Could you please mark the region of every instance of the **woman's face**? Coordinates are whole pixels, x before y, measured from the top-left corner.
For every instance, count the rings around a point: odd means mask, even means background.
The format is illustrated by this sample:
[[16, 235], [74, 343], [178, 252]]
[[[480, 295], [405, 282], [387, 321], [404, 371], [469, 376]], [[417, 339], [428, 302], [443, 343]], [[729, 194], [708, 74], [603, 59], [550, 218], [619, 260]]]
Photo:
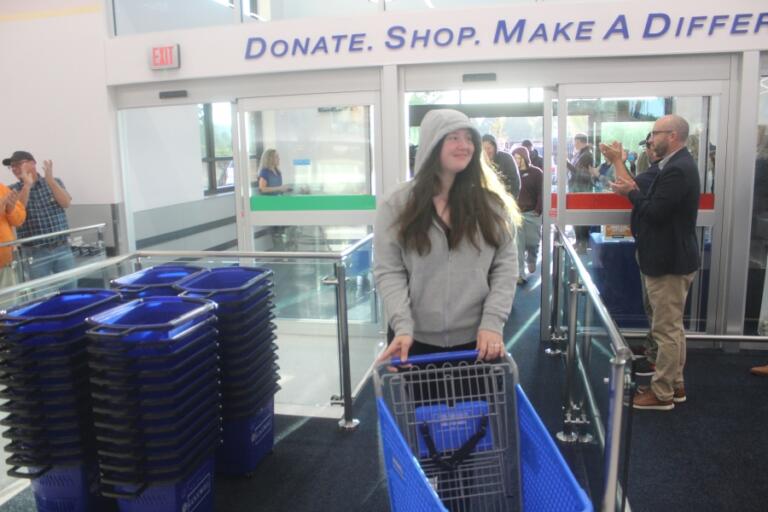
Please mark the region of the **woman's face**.
[[275, 168], [278, 168], [280, 164], [280, 158], [278, 153], [275, 153], [274, 156], [274, 164]]
[[475, 150], [475, 148], [470, 131], [466, 129], [461, 129], [449, 133], [445, 136], [440, 155], [440, 163], [442, 171], [453, 174], [457, 174], [462, 171], [469, 165]]
[[513, 157], [519, 169], [525, 169], [527, 168], [525, 164], [525, 162], [521, 155], [517, 153], [513, 153]]

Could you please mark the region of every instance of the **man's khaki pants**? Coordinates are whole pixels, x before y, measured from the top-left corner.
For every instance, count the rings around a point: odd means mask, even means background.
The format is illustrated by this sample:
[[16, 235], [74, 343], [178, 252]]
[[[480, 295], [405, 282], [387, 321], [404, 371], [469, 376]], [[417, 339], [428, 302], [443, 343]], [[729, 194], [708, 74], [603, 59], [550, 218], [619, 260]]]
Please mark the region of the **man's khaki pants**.
[[676, 275], [672, 274], [655, 277], [643, 275], [644, 282], [653, 314], [651, 328], [652, 336], [658, 347], [658, 352], [655, 363], [656, 369], [651, 381], [651, 389], [659, 400], [666, 401], [672, 400], [674, 390], [683, 387], [683, 371], [686, 359], [686, 344], [683, 321], [683, 312], [689, 288], [696, 274], [695, 271], [686, 275]]

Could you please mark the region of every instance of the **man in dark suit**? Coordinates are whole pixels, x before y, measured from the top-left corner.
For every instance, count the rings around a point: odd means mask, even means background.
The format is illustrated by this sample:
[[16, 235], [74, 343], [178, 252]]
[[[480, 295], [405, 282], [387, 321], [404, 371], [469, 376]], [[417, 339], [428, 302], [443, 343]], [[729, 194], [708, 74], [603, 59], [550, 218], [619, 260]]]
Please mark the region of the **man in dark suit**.
[[[634, 180], [622, 173], [617, 173], [618, 179], [610, 185], [614, 192], [627, 196], [633, 205], [632, 218], [635, 230], [638, 261], [652, 310], [652, 337], [658, 345], [655, 372], [651, 380], [650, 391], [635, 395], [633, 407], [639, 409], [669, 410], [686, 399], [683, 376], [686, 354], [686, 345], [683, 321], [683, 312], [688, 291], [700, 264], [700, 256], [695, 228], [700, 194], [699, 172], [692, 156], [685, 146], [689, 129], [688, 124], [681, 116], [669, 115], [656, 120], [652, 133], [651, 145], [658, 158], [659, 173], [647, 191], [643, 192]], [[602, 153], [617, 166], [622, 165], [620, 152], [616, 152], [616, 146], [605, 146]]]

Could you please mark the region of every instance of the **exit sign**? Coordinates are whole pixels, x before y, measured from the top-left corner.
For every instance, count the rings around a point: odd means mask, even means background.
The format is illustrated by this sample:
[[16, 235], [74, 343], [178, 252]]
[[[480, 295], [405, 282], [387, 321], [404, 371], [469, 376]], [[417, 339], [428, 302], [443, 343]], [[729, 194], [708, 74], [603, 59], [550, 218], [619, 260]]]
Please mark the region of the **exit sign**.
[[163, 69], [175, 69], [180, 67], [179, 54], [179, 47], [178, 43], [173, 45], [168, 45], [152, 47], [150, 53], [150, 68], [154, 70]]

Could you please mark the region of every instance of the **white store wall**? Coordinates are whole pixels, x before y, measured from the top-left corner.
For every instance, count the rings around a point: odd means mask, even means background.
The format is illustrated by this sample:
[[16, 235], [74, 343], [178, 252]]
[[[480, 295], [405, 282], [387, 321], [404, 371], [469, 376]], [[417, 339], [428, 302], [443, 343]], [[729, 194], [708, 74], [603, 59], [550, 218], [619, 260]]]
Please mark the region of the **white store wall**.
[[203, 199], [203, 169], [201, 161], [200, 130], [197, 104], [178, 106], [124, 110], [119, 113], [119, 120], [126, 189], [131, 211], [135, 212]]
[[[7, 158], [15, 149], [29, 150], [38, 160], [53, 159], [55, 173], [64, 181], [73, 198], [73, 204], [108, 204], [121, 202], [121, 187], [116, 160], [113, 112], [106, 83], [104, 46], [107, 35], [105, 15], [101, 2], [77, 0], [3, 0], [0, 4], [0, 111], [0, 155]], [[15, 178], [4, 168], [1, 182], [11, 183]]]

